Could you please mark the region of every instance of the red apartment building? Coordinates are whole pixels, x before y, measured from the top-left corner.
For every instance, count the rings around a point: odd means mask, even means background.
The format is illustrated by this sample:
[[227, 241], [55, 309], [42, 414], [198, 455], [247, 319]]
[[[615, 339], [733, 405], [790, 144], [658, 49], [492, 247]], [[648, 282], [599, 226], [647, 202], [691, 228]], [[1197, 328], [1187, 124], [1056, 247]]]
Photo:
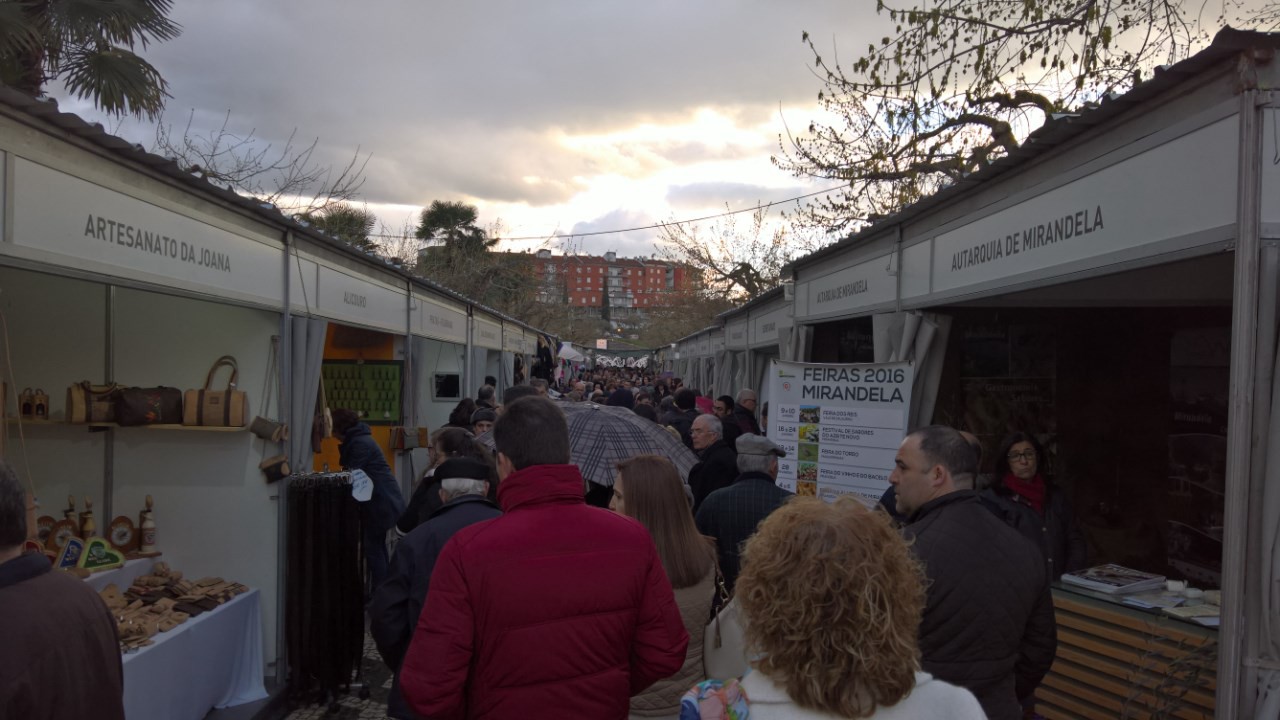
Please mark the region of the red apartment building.
[[649, 308], [663, 305], [672, 290], [684, 287], [691, 277], [689, 268], [672, 262], [648, 259], [620, 258], [613, 251], [601, 256], [579, 255], [552, 255], [548, 249], [536, 252], [534, 260], [535, 272], [541, 283], [539, 299], [547, 303], [568, 305], [572, 309], [601, 309], [607, 304], [611, 317], [621, 320], [643, 318]]

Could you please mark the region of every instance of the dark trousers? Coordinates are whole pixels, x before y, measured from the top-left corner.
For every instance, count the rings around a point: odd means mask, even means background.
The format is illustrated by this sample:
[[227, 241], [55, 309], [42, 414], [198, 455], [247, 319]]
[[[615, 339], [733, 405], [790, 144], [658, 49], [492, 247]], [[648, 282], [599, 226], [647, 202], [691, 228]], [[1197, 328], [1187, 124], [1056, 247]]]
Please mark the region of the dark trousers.
[[370, 582], [369, 590], [366, 594], [367, 596], [383, 582], [389, 570], [389, 559], [386, 547], [386, 530], [377, 527], [371, 523], [365, 523], [363, 527], [363, 546]]

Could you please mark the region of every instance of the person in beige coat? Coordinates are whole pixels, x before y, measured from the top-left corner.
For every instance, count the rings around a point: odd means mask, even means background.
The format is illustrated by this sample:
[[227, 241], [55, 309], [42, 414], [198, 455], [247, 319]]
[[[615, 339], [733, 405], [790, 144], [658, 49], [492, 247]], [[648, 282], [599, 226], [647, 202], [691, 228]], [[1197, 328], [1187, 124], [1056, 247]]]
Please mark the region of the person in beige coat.
[[980, 705], [970, 692], [922, 673], [916, 637], [925, 602], [924, 574], [902, 537], [890, 525], [887, 515], [873, 512], [849, 497], [830, 504], [813, 497], [796, 497], [769, 515], [745, 545], [736, 593], [753, 668], [740, 683], [749, 701], [750, 720], [830, 720], [853, 718], [884, 720], [986, 720]]
[[703, 662], [703, 636], [715, 592], [715, 545], [712, 539], [699, 534], [693, 521], [683, 483], [675, 466], [668, 459], [654, 455], [640, 455], [619, 463], [610, 506], [613, 511], [634, 518], [650, 531], [671, 584], [689, 639], [685, 662], [677, 674], [658, 682], [631, 699], [630, 718], [651, 720], [659, 718], [674, 720], [679, 717], [681, 697], [691, 687], [705, 678]]

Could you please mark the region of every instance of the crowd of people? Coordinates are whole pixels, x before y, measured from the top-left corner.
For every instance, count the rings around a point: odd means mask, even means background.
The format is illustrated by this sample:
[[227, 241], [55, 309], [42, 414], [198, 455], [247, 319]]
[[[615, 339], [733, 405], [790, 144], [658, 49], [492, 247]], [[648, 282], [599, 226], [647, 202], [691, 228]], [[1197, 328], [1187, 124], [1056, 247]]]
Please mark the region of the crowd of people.
[[[762, 720], [786, 718], [1021, 718], [1034, 716], [1035, 691], [1054, 661], [1057, 633], [1048, 582], [1085, 563], [1083, 543], [1060, 490], [1045, 478], [1045, 452], [1033, 436], [1017, 433], [1003, 443], [987, 488], [977, 490], [981, 449], [973, 435], [931, 425], [908, 433], [897, 451], [889, 489], [876, 511], [847, 496], [833, 503], [795, 495], [776, 484], [783, 449], [767, 436], [751, 390], [710, 398], [676, 379], [614, 369], [556, 385], [534, 381], [496, 393], [488, 382], [431, 436], [429, 467], [406, 503], [363, 422], [342, 410], [333, 414], [344, 467], [364, 469], [374, 482], [373, 499], [362, 504], [365, 552], [373, 583], [368, 605], [370, 634], [395, 677], [386, 712], [393, 718], [739, 718]], [[603, 507], [588, 504], [588, 486], [573, 458], [563, 401], [623, 405], [681, 439], [700, 461], [683, 477], [669, 456], [642, 454], [620, 461]], [[56, 578], [21, 552], [30, 519], [21, 511], [27, 498], [13, 473], [0, 464], [0, 608], [66, 607], [53, 615], [113, 631], [78, 582]], [[741, 677], [708, 678], [709, 623], [732, 602], [745, 637]], [[103, 655], [107, 677], [118, 687], [119, 658], [89, 632], [50, 651], [51, 672], [78, 652]], [[7, 711], [39, 700], [7, 694], [0, 707]], [[41, 668], [2, 668], [6, 680]]]
[[[971, 435], [938, 425], [910, 432], [899, 449], [881, 513], [848, 498], [832, 504], [793, 494], [776, 484], [782, 449], [768, 437], [752, 390], [716, 397], [642, 371], [611, 369], [559, 383], [530, 382], [496, 393], [488, 382], [432, 436], [430, 467], [393, 527], [399, 541], [369, 606], [373, 637], [396, 677], [387, 712], [394, 718], [497, 718], [501, 717], [680, 718], [709, 709], [705, 697], [720, 698], [711, 717], [734, 717], [732, 707], [750, 707], [750, 718], [1020, 718], [1033, 716], [1035, 690], [1053, 662], [1057, 637], [1048, 581], [1084, 564], [1083, 547], [1060, 491], [1043, 478], [1044, 452], [1032, 435], [1017, 434], [1004, 443], [988, 488], [975, 490], [982, 448]], [[679, 438], [699, 459], [684, 477], [668, 457], [642, 454], [620, 462], [607, 498], [595, 507], [571, 455], [567, 422], [557, 402], [587, 402], [626, 407]], [[727, 597], [733, 597], [747, 638], [751, 670], [742, 678], [707, 678], [704, 662], [705, 629]], [[478, 438], [489, 432], [493, 453]], [[724, 700], [727, 687], [738, 704]]]

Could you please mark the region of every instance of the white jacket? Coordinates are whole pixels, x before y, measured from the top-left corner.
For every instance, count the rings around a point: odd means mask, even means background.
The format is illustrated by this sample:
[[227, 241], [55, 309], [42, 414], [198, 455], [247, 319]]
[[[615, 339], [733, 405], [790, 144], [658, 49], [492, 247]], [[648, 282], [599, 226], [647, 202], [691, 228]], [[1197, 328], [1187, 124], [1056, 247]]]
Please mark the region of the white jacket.
[[[871, 720], [986, 720], [986, 716], [974, 696], [967, 690], [935, 679], [927, 673], [917, 672], [915, 689], [897, 705], [879, 708], [870, 716]], [[791, 700], [785, 689], [760, 672], [752, 670], [740, 683], [748, 699], [751, 720], [842, 720], [836, 715], [800, 707]]]

